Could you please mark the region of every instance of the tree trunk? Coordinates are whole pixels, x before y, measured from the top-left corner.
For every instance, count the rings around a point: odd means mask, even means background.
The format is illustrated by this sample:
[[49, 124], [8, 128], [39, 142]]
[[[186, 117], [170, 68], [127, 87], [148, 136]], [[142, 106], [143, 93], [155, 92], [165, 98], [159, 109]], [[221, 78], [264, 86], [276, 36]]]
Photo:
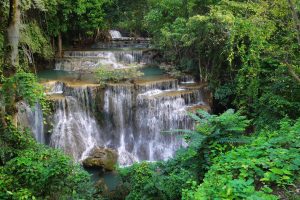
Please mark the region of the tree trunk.
[[[291, 11], [292, 13], [293, 20], [295, 25], [296, 34], [297, 34], [298, 45], [300, 48], [300, 22], [297, 11], [296, 10], [295, 6], [292, 0], [287, 0], [288, 3]], [[288, 70], [292, 77], [300, 84], [300, 78], [299, 76], [294, 69], [292, 65], [287, 62]]]
[[3, 74], [6, 78], [7, 77], [13, 76], [16, 72], [19, 64], [18, 49], [20, 34], [20, 4], [19, 0], [10, 0], [10, 6], [8, 24], [7, 30], [5, 36], [4, 65], [3, 70]]
[[203, 74], [201, 66], [201, 60], [200, 55], [198, 61], [199, 67], [198, 65], [199, 69], [199, 74], [200, 82], [203, 82], [203, 77], [202, 72]]
[[292, 13], [293, 20], [295, 25], [295, 27], [297, 34], [297, 38], [299, 46], [300, 46], [300, 22], [297, 11], [296, 10], [295, 6], [292, 0], [287, 0], [291, 11]]
[[57, 57], [62, 58], [62, 37], [61, 33], [59, 33], [58, 38], [58, 48]]
[[293, 68], [290, 64], [286, 63], [286, 64], [288, 68], [288, 70], [290, 74], [294, 79], [295, 80], [300, 84], [300, 78]]
[[52, 36], [51, 39], [51, 46], [54, 51], [55, 49], [55, 37]]
[[[19, 0], [10, 0], [9, 3], [10, 8], [9, 13], [8, 24], [5, 36], [4, 47], [4, 56], [3, 75], [7, 78], [13, 77], [16, 73], [19, 65], [19, 52], [18, 50], [20, 34], [20, 4]], [[7, 94], [11, 93], [10, 100], [9, 102], [6, 102], [5, 107], [1, 107], [0, 112], [1, 112], [0, 117], [1, 126], [5, 128], [6, 124], [5, 115], [12, 116], [14, 123], [16, 123], [16, 117], [17, 109], [15, 105], [16, 98], [14, 89], [13, 87], [8, 89], [13, 91], [11, 92], [7, 90]]]

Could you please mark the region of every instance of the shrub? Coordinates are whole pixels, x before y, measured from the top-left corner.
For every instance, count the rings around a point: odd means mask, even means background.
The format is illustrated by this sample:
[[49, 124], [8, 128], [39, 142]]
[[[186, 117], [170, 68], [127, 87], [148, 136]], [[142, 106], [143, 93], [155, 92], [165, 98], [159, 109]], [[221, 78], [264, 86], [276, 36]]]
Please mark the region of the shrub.
[[115, 69], [110, 69], [106, 67], [100, 67], [96, 72], [97, 77], [100, 84], [102, 85], [109, 81], [116, 82], [125, 81], [123, 80], [133, 79], [139, 77], [143, 75], [143, 73], [138, 70], [139, 69], [135, 67], [133, 68]]
[[300, 146], [299, 142], [300, 136], [300, 119], [293, 127], [286, 120], [282, 121], [280, 130], [276, 131], [269, 131], [265, 130], [261, 131], [259, 135], [251, 144], [237, 148], [221, 156], [214, 159], [214, 163], [206, 175], [203, 183], [194, 191], [185, 191], [184, 195], [186, 199], [279, 199], [276, 195], [278, 190], [283, 190], [290, 187], [291, 190], [295, 190], [294, 185], [299, 182], [300, 154]]
[[16, 157], [7, 162], [1, 169], [1, 174], [4, 178], [5, 182], [2, 181], [0, 185], [0, 193], [5, 195], [0, 196], [1, 199], [8, 199], [13, 196], [23, 194], [26, 190], [26, 194], [41, 199], [54, 199], [83, 198], [90, 198], [92, 186], [89, 182], [90, 181], [87, 172], [83, 171], [80, 167], [72, 162], [67, 156], [63, 155], [60, 151], [39, 146], [36, 148], [30, 149], [23, 151]]
[[92, 192], [92, 187], [89, 176], [80, 166], [76, 164], [68, 157], [64, 155], [61, 151], [52, 149], [36, 143], [28, 131], [20, 131], [14, 127], [10, 122], [6, 128], [0, 127], [0, 146], [0, 199], [62, 199], [90, 199]]
[[194, 178], [193, 174], [187, 170], [178, 166], [169, 165], [165, 165], [161, 163], [145, 163], [136, 164], [128, 168], [120, 169], [120, 175], [122, 179], [124, 186], [129, 185], [129, 189], [130, 191], [126, 199], [130, 200], [151, 199], [155, 200], [180, 199], [181, 197], [181, 192], [182, 188], [191, 188], [191, 181], [187, 181]]

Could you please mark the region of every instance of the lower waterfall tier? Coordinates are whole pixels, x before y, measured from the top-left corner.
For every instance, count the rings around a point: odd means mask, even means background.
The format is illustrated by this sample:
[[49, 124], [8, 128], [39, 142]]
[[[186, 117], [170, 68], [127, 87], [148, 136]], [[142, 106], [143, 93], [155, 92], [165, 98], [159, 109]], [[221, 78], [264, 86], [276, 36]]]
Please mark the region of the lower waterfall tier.
[[53, 147], [62, 149], [66, 153], [71, 156], [77, 161], [81, 161], [86, 158], [94, 147], [105, 147], [114, 149], [118, 151], [118, 161], [121, 166], [129, 165], [143, 160], [150, 161], [165, 160], [173, 156], [176, 150], [185, 145], [184, 141], [176, 134], [164, 133], [166, 131], [177, 129], [191, 129], [195, 125], [187, 113], [192, 107], [203, 107], [205, 100], [203, 86], [191, 85], [185, 85], [181, 87], [176, 79], [166, 78], [156, 80], [137, 81], [130, 83], [108, 84], [105, 90], [94, 84], [74, 84], [59, 82], [54, 82], [44, 83], [47, 87], [47, 93], [53, 102], [53, 116], [46, 117], [51, 121], [47, 122], [54, 125], [50, 130], [51, 133], [48, 144]]

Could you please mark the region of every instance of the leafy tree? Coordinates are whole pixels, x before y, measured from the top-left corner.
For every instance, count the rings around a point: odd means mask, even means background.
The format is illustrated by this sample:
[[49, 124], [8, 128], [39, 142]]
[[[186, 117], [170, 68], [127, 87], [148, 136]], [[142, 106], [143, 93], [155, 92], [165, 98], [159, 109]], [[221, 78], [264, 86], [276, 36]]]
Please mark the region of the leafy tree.
[[[196, 2], [188, 0], [186, 4], [181, 1], [150, 1], [150, 11], [145, 17], [146, 24], [150, 32], [154, 37], [154, 43], [163, 51], [164, 59], [179, 70], [193, 72], [201, 81], [208, 82], [211, 89], [214, 93], [216, 105], [221, 104], [220, 108], [236, 107], [251, 118], [255, 118], [254, 123], [259, 126], [271, 122], [275, 126], [277, 121], [286, 115], [296, 120], [293, 109], [299, 112], [299, 97], [297, 92], [299, 88], [299, 51], [298, 38], [299, 34], [298, 25], [299, 4], [294, 1], [271, 1], [267, 0], [253, 1], [234, 1], [223, 0], [219, 1], [207, 1], [200, 5]], [[270, 96], [272, 101], [265, 103]]]

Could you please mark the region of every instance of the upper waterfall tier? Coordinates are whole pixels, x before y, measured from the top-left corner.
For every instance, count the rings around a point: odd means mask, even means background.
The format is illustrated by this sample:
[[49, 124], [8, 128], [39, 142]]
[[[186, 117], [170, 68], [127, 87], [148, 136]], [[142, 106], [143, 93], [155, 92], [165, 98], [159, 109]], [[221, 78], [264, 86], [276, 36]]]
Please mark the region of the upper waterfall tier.
[[56, 59], [55, 68], [56, 70], [73, 71], [92, 71], [100, 67], [110, 67], [113, 69], [126, 68], [132, 65], [136, 65], [151, 64], [152, 62], [151, 56], [147, 55], [141, 50], [109, 50], [105, 51], [64, 51], [64, 58]]
[[106, 42], [98, 42], [98, 43], [93, 45], [92, 48], [97, 49], [101, 49], [120, 48], [143, 48], [141, 49], [149, 48], [150, 46], [150, 38], [136, 37], [123, 37], [121, 33], [119, 31], [115, 30], [110, 30], [109, 32], [111, 40], [112, 41]]
[[93, 49], [104, 49], [121, 48], [131, 48], [142, 49], [146, 49], [151, 47], [150, 40], [149, 38], [135, 38], [124, 37], [116, 39], [115, 39], [109, 42], [99, 42], [93, 45], [92, 46]]
[[120, 32], [116, 30], [110, 30], [109, 33], [112, 39], [118, 39], [122, 38], [122, 36]]

